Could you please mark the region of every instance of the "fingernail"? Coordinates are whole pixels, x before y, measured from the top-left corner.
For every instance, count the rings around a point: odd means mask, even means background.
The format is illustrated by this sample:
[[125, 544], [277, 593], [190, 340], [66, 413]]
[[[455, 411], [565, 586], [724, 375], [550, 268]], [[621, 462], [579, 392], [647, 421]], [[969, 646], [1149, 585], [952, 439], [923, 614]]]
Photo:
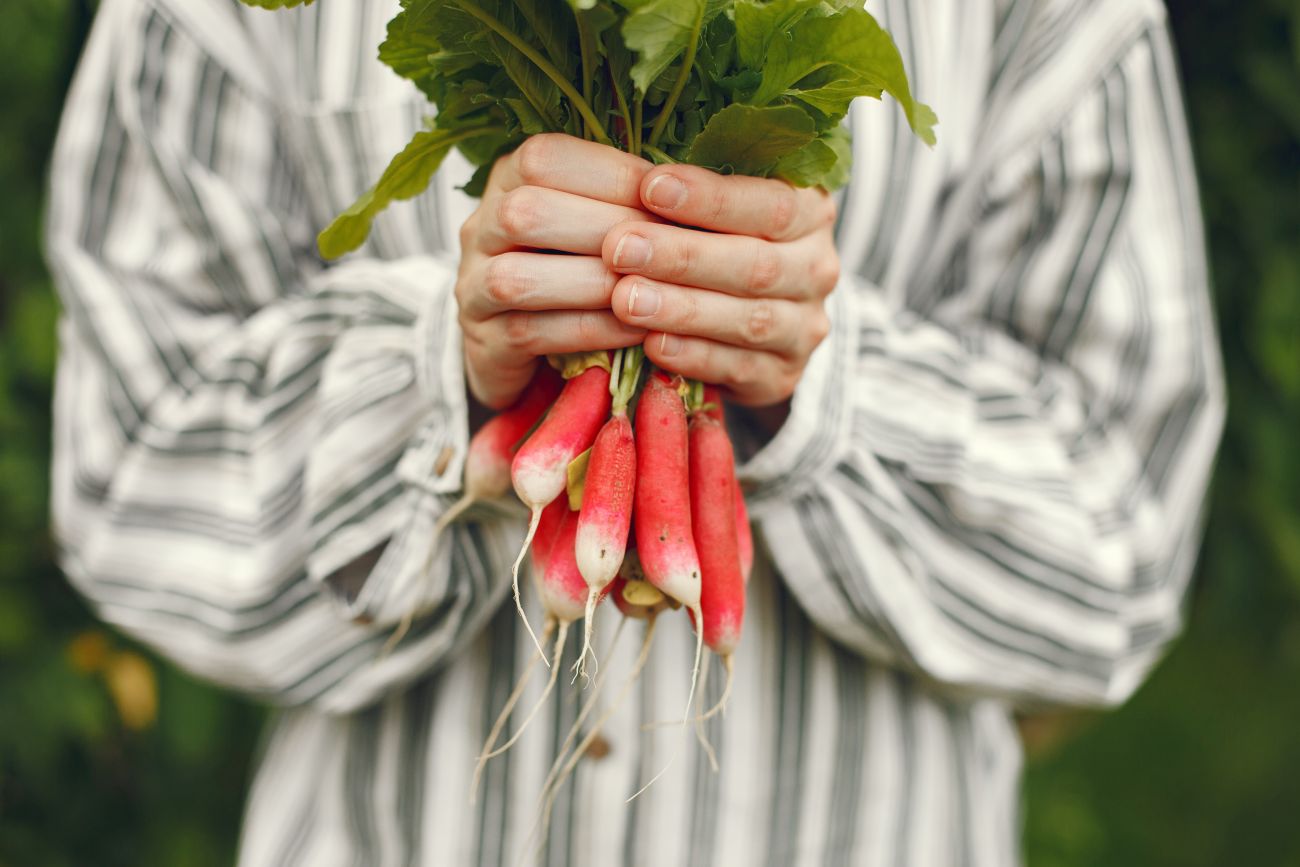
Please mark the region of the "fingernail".
[[639, 268], [648, 264], [651, 256], [651, 246], [648, 240], [638, 235], [628, 234], [621, 239], [616, 247], [613, 258], [614, 267]]
[[646, 199], [649, 204], [664, 209], [674, 209], [680, 207], [685, 201], [687, 194], [687, 189], [685, 184], [677, 178], [668, 174], [663, 174], [653, 179], [646, 189]]
[[630, 292], [628, 306], [629, 314], [634, 317], [652, 317], [659, 311], [661, 300], [660, 293], [650, 285], [639, 283], [634, 283]]
[[667, 357], [675, 356], [680, 350], [681, 346], [681, 342], [679, 338], [670, 334], [665, 333], [661, 335], [660, 348], [660, 356]]

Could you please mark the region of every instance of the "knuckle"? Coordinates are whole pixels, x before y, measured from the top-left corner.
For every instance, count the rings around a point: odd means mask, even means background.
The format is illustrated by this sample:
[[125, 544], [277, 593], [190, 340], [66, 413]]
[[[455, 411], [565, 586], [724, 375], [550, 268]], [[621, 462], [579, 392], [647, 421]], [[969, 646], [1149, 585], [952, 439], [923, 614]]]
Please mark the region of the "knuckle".
[[782, 400], [793, 395], [796, 390], [802, 374], [802, 370], [797, 368], [787, 368], [778, 375], [777, 380], [778, 393], [777, 397]]
[[501, 197], [497, 212], [497, 221], [502, 231], [508, 238], [515, 240], [526, 237], [535, 225], [538, 211], [535, 193], [529, 187], [520, 187], [506, 193]]
[[529, 314], [522, 312], [515, 312], [504, 314], [502, 324], [505, 341], [509, 346], [518, 351], [525, 352], [531, 347], [533, 339], [532, 318]]
[[682, 282], [686, 281], [694, 271], [697, 257], [695, 247], [694, 238], [687, 238], [684, 242], [671, 244], [668, 249], [668, 260], [667, 271], [670, 279], [675, 281]]
[[830, 318], [823, 309], [818, 311], [811, 321], [810, 333], [812, 338], [812, 349], [814, 349], [827, 339], [831, 332], [831, 325]]
[[822, 225], [825, 227], [833, 227], [838, 217], [838, 209], [834, 199], [827, 193], [822, 196], [823, 207]]
[[596, 311], [581, 311], [576, 324], [578, 342], [584, 347], [593, 347], [598, 345], [602, 334], [603, 317]]
[[759, 300], [751, 303], [749, 313], [743, 328], [742, 337], [745, 342], [752, 346], [763, 346], [769, 342], [776, 327], [776, 316], [773, 304], [766, 300]]
[[798, 207], [797, 194], [793, 187], [785, 184], [773, 200], [768, 216], [768, 233], [771, 238], [777, 239], [786, 237], [793, 227], [798, 213]]
[[518, 271], [507, 254], [491, 257], [485, 270], [483, 290], [488, 298], [494, 305], [505, 308], [513, 307], [519, 296]]
[[555, 134], [539, 134], [528, 138], [516, 151], [516, 167], [518, 174], [525, 184], [543, 184], [551, 172], [554, 161], [554, 152], [557, 144]]
[[478, 212], [477, 210], [461, 224], [458, 234], [459, 243], [462, 251], [469, 250], [473, 245], [476, 238], [477, 227], [476, 220]]
[[742, 355], [731, 368], [727, 380], [727, 385], [734, 391], [744, 394], [752, 394], [761, 383], [762, 379], [753, 360]]
[[751, 257], [752, 264], [748, 281], [748, 289], [754, 293], [764, 293], [773, 289], [780, 278], [782, 271], [782, 261], [776, 249], [771, 245], [760, 240], [756, 240], [753, 245], [753, 249]]
[[728, 207], [728, 199], [726, 191], [722, 184], [716, 183], [708, 183], [709, 192], [707, 197], [708, 203], [706, 222], [710, 225], [716, 225], [722, 218]]
[[838, 254], [832, 250], [824, 255], [816, 257], [811, 264], [811, 281], [818, 294], [822, 296], [829, 295], [833, 291], [839, 280], [840, 274], [840, 263]]

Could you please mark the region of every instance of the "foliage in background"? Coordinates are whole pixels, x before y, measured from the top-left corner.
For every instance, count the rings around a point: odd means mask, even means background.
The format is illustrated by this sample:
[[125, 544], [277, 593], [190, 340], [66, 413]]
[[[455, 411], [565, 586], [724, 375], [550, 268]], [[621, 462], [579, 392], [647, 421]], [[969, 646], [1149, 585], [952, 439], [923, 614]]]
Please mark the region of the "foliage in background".
[[[1139, 695], [1119, 713], [1029, 720], [1026, 841], [1029, 867], [1300, 865], [1300, 836], [1293, 831], [1300, 804], [1300, 432], [1300, 4], [1293, 0], [1171, 0], [1198, 152], [1230, 388], [1230, 417], [1187, 634]], [[56, 307], [38, 252], [44, 169], [64, 86], [89, 17], [90, 0], [6, 0], [0, 19], [0, 166], [6, 200], [0, 211], [0, 865], [230, 865], [260, 710], [196, 682], [100, 626], [57, 573], [46, 529], [51, 385]]]
[[64, 88], [90, 17], [89, 0], [5, 0], [0, 16], [0, 177], [5, 200], [0, 205], [0, 867], [68, 867], [132, 865], [203, 867], [232, 864], [250, 754], [258, 734], [259, 710], [199, 684], [98, 625], [55, 568], [47, 528], [50, 391], [56, 351], [54, 329], [57, 307], [40, 255], [43, 180]]

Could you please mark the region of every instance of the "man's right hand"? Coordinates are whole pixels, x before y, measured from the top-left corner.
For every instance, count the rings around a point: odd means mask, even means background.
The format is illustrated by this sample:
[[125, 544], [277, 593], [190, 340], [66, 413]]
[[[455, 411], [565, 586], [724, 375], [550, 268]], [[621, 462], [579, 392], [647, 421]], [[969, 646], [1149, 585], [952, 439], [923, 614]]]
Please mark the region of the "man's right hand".
[[[646, 330], [623, 324], [610, 310], [610, 298], [619, 277], [601, 259], [602, 244], [609, 230], [623, 221], [658, 221], [640, 207], [639, 186], [652, 164], [610, 147], [559, 134], [532, 136], [516, 151], [496, 161], [480, 205], [460, 229], [461, 257], [456, 293], [464, 339], [467, 382], [473, 398], [495, 410], [509, 405], [529, 382], [539, 355], [620, 348], [641, 343]], [[557, 251], [574, 255], [557, 255], [541, 251]]]

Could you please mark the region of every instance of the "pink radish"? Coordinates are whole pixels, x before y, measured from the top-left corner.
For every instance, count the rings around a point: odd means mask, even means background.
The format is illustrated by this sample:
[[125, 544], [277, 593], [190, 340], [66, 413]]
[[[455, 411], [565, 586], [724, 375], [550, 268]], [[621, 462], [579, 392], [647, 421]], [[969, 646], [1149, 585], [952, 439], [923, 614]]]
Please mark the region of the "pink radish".
[[744, 610], [744, 579], [740, 560], [735, 513], [736, 493], [733, 450], [725, 429], [717, 419], [706, 413], [697, 413], [691, 416], [689, 427], [690, 503], [693, 530], [699, 554], [702, 578], [701, 589], [702, 628], [704, 644], [726, 659], [731, 656], [739, 640]]
[[565, 491], [568, 465], [589, 447], [609, 413], [611, 398], [609, 391], [610, 373], [606, 367], [590, 366], [568, 380], [548, 415], [517, 452], [512, 463], [511, 474], [515, 491], [532, 513], [528, 533], [512, 569], [512, 587], [517, 610], [539, 651], [541, 647], [523, 610], [519, 594], [518, 577], [519, 566], [533, 539], [543, 509]]
[[588, 587], [583, 644], [577, 665], [578, 674], [585, 674], [585, 660], [590, 652], [595, 601], [618, 573], [624, 559], [631, 522], [637, 475], [637, 455], [633, 429], [627, 413], [628, 404], [639, 381], [643, 350], [635, 348], [619, 351], [614, 364], [612, 414], [595, 439], [587, 468], [576, 540], [576, 558], [578, 567]]
[[683, 400], [673, 382], [663, 373], [657, 371], [647, 380], [638, 405], [635, 430], [638, 443], [634, 518], [640, 560], [647, 579], [659, 589], [693, 611], [698, 608], [700, 593], [700, 568], [692, 531], [688, 489], [689, 478], [687, 420]]
[[[719, 418], [711, 412], [695, 412], [689, 422], [690, 494], [693, 525], [701, 560], [702, 576], [701, 601], [702, 618], [694, 622], [707, 646], [721, 657], [727, 676], [723, 693], [716, 705], [698, 719], [699, 724], [725, 709], [734, 680], [732, 655], [739, 641], [745, 605], [745, 588], [748, 566], [742, 558], [740, 539], [742, 525], [748, 536], [747, 516], [741, 517], [744, 501], [734, 473], [734, 452], [725, 428]], [[711, 751], [703, 737], [703, 726], [696, 726], [702, 742]], [[749, 550], [752, 558], [752, 539]]]
[[754, 558], [754, 547], [752, 530], [743, 491], [738, 480], [733, 478], [735, 513], [735, 520], [738, 548], [738, 556], [743, 580], [747, 584], [752, 570]]
[[[735, 494], [735, 517], [739, 559], [744, 580], [748, 581], [752, 569], [754, 553], [752, 530], [742, 489], [738, 479], [733, 479]], [[704, 411], [725, 426], [724, 407], [720, 391], [717, 386], [704, 385], [703, 389]]]
[[511, 465], [516, 447], [554, 403], [564, 384], [561, 374], [543, 360], [528, 386], [514, 404], [485, 423], [470, 440], [465, 465], [464, 495], [440, 517], [434, 533], [440, 531], [476, 501], [502, 498], [509, 492], [511, 483]]
[[[646, 382], [637, 407], [635, 430], [638, 443], [634, 522], [641, 567], [651, 584], [689, 609], [697, 622], [701, 622], [701, 569], [693, 535], [688, 485], [689, 473], [687, 417], [678, 379], [671, 379], [661, 371], [655, 371]], [[697, 630], [696, 649], [690, 688], [682, 725], [688, 721], [699, 673], [703, 631]], [[637, 797], [665, 773], [675, 757], [675, 752], [669, 763], [631, 798]]]

